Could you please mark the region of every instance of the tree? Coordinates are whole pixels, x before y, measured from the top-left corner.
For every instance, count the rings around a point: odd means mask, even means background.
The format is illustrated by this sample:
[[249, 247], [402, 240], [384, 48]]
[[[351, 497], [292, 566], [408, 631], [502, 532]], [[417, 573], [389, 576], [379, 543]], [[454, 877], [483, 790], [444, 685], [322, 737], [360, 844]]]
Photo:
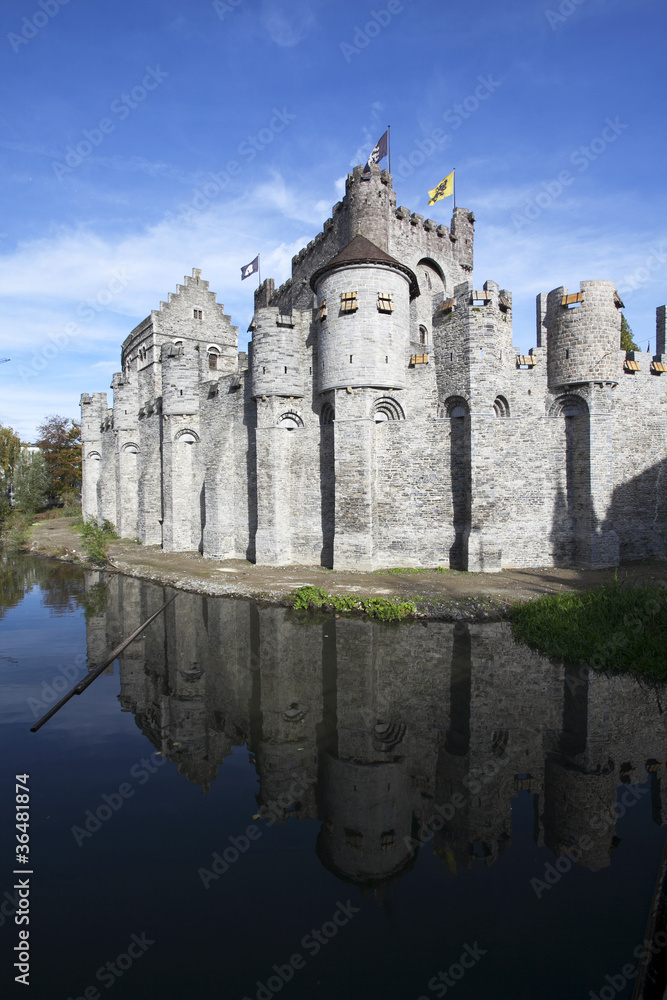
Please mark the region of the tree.
[[15, 504], [22, 512], [32, 515], [45, 506], [50, 491], [51, 481], [44, 456], [39, 452], [30, 452], [25, 448], [21, 453], [15, 468], [14, 479], [14, 488]]
[[8, 506], [12, 501], [14, 478], [14, 471], [21, 452], [21, 442], [19, 438], [10, 427], [5, 427], [0, 424], [0, 499], [5, 501], [4, 506]]
[[620, 346], [622, 350], [629, 351], [634, 351], [639, 350], [633, 339], [631, 326], [630, 327], [624, 314], [622, 312], [621, 333], [621, 339]]
[[68, 418], [57, 415], [50, 415], [38, 429], [39, 438], [36, 443], [42, 451], [51, 480], [50, 500], [56, 501], [66, 492], [74, 490], [78, 492], [81, 486], [81, 449], [80, 424]]

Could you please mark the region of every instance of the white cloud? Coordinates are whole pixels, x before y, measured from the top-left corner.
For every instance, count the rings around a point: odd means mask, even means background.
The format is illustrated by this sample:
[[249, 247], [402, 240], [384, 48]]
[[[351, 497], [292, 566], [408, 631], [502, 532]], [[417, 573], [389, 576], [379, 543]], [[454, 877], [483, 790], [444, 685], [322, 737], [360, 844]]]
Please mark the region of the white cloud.
[[[141, 230], [109, 233], [92, 224], [76, 227], [56, 226], [39, 238], [24, 241], [0, 257], [0, 305], [4, 321], [0, 328], [0, 356], [12, 357], [12, 364], [0, 367], [0, 420], [15, 425], [26, 437], [43, 416], [54, 411], [76, 416], [80, 391], [106, 391], [110, 375], [120, 366], [109, 359], [119, 355], [121, 342], [138, 322], [158, 306], [193, 267], [198, 266], [239, 330], [239, 349], [244, 349], [253, 309], [253, 283], [240, 283], [240, 267], [260, 251], [262, 276], [275, 278], [277, 286], [291, 274], [291, 257], [313, 238], [327, 216], [335, 196], [324, 199], [287, 185], [276, 171], [271, 178], [235, 199], [212, 201], [189, 218], [174, 215]], [[64, 350], [54, 350], [52, 335], [62, 339], [63, 330], [72, 322], [77, 325]]]
[[264, 0], [262, 6], [261, 21], [273, 41], [281, 47], [292, 47], [298, 44], [306, 38], [316, 21], [315, 12], [313, 8], [317, 6], [316, 0], [293, 0], [288, 4], [277, 3], [273, 0]]

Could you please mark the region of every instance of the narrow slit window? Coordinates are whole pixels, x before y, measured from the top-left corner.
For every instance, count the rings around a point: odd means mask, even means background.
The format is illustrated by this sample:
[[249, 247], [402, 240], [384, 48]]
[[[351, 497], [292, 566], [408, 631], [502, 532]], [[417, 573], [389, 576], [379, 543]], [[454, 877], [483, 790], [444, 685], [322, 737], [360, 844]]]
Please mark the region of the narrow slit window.
[[393, 313], [394, 309], [393, 301], [393, 297], [392, 293], [378, 292], [378, 303], [377, 307], [379, 312], [386, 313]]
[[203, 316], [202, 310], [200, 309], [194, 309], [194, 319], [201, 320], [202, 320]]
[[327, 315], [326, 304], [326, 298], [321, 303], [319, 307], [319, 317], [320, 321], [325, 320]]
[[352, 292], [347, 292], [341, 293], [341, 311], [345, 313], [349, 313], [357, 311], [358, 306], [357, 303], [357, 291]]

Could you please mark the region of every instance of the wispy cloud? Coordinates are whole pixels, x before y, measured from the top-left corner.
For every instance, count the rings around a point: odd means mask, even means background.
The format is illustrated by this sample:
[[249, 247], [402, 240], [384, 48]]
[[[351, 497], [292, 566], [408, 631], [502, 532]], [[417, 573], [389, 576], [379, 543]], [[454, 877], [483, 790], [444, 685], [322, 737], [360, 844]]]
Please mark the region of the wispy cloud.
[[317, 0], [292, 0], [289, 4], [278, 3], [273, 0], [263, 0], [261, 14], [261, 22], [273, 41], [281, 47], [292, 47], [298, 44], [308, 36], [316, 22], [316, 9], [319, 5]]

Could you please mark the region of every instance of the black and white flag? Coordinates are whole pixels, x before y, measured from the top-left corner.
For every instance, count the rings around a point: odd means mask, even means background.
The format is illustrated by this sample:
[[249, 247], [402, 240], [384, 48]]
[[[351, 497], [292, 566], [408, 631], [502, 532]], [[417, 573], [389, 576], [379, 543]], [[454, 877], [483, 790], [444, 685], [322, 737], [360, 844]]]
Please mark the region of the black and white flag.
[[368, 161], [364, 169], [364, 172], [369, 172], [371, 163], [378, 163], [388, 155], [388, 129], [380, 139], [370, 154]]
[[241, 268], [241, 273], [242, 281], [249, 277], [253, 274], [258, 272], [259, 268], [259, 254], [252, 262], [245, 266]]

